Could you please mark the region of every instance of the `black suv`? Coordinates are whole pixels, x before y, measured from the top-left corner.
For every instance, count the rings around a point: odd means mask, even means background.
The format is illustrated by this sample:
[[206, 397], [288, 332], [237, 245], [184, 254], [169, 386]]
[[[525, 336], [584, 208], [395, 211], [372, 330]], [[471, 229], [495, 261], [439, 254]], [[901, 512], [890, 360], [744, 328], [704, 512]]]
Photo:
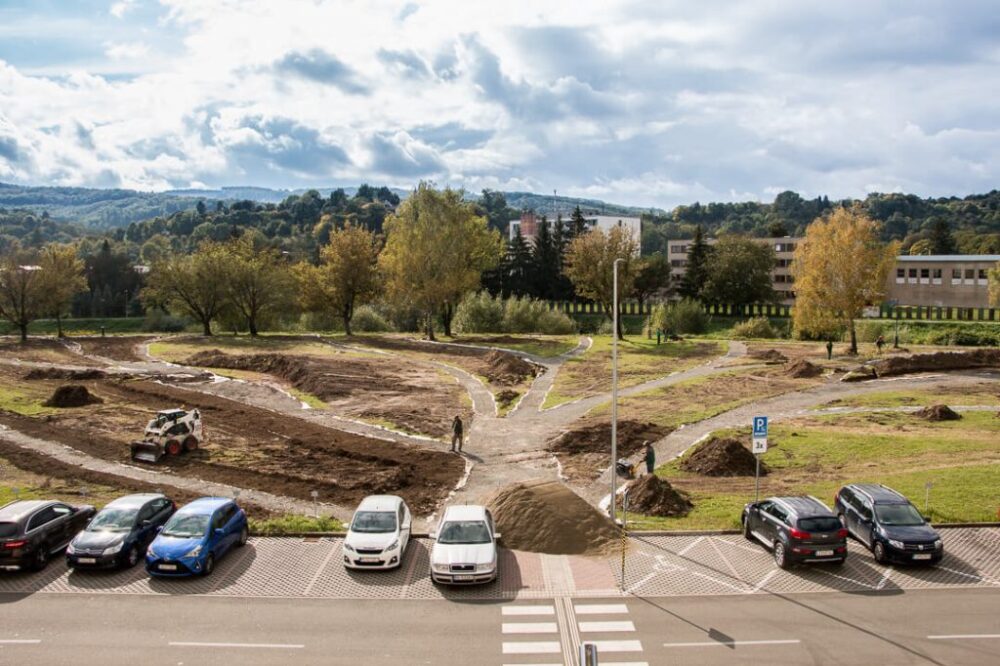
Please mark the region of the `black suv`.
[[842, 523], [852, 535], [867, 546], [872, 552], [877, 562], [923, 563], [936, 564], [942, 559], [944, 550], [940, 536], [904, 495], [884, 486], [873, 484], [853, 484], [842, 487], [835, 497], [835, 508]]
[[0, 508], [0, 569], [13, 570], [31, 569], [40, 570], [46, 566], [51, 555], [63, 549], [96, 513], [94, 507], [89, 505], [75, 506], [56, 501], [36, 500], [23, 500], [9, 503]]
[[828, 562], [838, 565], [843, 564], [847, 556], [847, 530], [842, 527], [835, 514], [824, 504], [816, 498], [810, 497], [774, 497], [746, 505], [741, 517], [744, 535], [748, 540], [756, 539], [772, 550], [776, 564], [783, 569], [802, 563]]
[[145, 556], [147, 548], [160, 529], [176, 510], [176, 504], [162, 494], [136, 494], [119, 498], [106, 505], [93, 519], [82, 532], [76, 535], [65, 551], [67, 564], [70, 568], [98, 568], [133, 567]]

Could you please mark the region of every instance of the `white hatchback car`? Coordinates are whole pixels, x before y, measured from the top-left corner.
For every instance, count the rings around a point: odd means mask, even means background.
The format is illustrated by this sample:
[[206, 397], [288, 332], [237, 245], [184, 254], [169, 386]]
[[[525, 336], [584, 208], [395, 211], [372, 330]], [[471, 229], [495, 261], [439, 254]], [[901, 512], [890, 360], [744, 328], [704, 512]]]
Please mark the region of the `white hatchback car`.
[[343, 544], [344, 566], [353, 569], [390, 569], [400, 566], [410, 537], [412, 521], [410, 511], [401, 497], [389, 495], [376, 495], [367, 497], [361, 502], [355, 513]]
[[431, 536], [435, 541], [431, 554], [431, 575], [434, 583], [466, 584], [491, 582], [496, 579], [498, 568], [498, 549], [497, 545], [500, 535], [496, 533], [493, 518], [489, 511], [482, 505], [448, 506], [436, 530]]

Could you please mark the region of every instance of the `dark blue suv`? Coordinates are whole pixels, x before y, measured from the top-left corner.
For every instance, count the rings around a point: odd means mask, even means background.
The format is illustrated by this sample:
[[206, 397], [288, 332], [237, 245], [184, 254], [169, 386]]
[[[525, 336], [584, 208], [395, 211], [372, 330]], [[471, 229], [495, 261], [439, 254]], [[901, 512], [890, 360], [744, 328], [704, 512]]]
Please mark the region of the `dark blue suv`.
[[843, 564], [847, 557], [847, 530], [843, 529], [833, 512], [814, 496], [799, 497], [773, 497], [746, 505], [741, 518], [744, 536], [748, 539], [758, 541], [771, 550], [776, 564], [785, 570], [795, 564], [820, 563]]
[[851, 484], [840, 489], [835, 497], [835, 509], [841, 521], [851, 535], [866, 545], [872, 552], [876, 561], [880, 563], [890, 562], [936, 564], [942, 559], [944, 552], [940, 536], [904, 495], [884, 486], [875, 484]]

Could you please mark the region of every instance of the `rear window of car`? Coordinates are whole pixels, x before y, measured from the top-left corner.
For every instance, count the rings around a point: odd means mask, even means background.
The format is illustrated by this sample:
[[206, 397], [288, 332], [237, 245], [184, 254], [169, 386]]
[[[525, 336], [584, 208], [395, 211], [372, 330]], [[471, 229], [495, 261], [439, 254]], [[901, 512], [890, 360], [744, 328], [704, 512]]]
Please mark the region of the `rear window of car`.
[[0, 523], [0, 538], [4, 538], [11, 537], [16, 535], [18, 531], [16, 523]]
[[811, 518], [805, 518], [798, 520], [798, 528], [808, 532], [834, 532], [838, 530], [842, 527], [840, 521], [834, 517], [813, 517]]

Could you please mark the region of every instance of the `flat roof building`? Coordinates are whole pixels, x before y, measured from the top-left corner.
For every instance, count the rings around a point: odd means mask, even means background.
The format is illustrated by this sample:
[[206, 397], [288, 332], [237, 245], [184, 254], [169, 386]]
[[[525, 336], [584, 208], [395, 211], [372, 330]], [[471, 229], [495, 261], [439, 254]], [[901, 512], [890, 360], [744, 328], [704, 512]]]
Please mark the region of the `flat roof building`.
[[[772, 287], [777, 294], [781, 303], [788, 305], [793, 304], [795, 296], [793, 286], [794, 280], [790, 269], [794, 252], [796, 248], [802, 239], [797, 237], [772, 237], [768, 238], [752, 238], [751, 240], [771, 246], [774, 251], [776, 260], [775, 265], [771, 272], [772, 282]], [[671, 268], [671, 278], [673, 284], [677, 284], [686, 271], [688, 249], [693, 241], [692, 239], [668, 241], [668, 258]], [[706, 238], [705, 242], [711, 246], [717, 242], [715, 238]]]
[[989, 307], [988, 280], [988, 271], [1000, 264], [1000, 255], [905, 255], [897, 257], [895, 267], [891, 270], [886, 283], [886, 300], [895, 301], [900, 305], [970, 307], [980, 308]]
[[[606, 232], [615, 227], [626, 227], [630, 229], [638, 245], [641, 241], [641, 219], [637, 217], [632, 217], [601, 215], [585, 215], [584, 216], [588, 229], [600, 229]], [[520, 219], [509, 221], [509, 239], [513, 241], [519, 229], [522, 236], [529, 244], [533, 244], [541, 218], [531, 211], [527, 211], [521, 214]], [[569, 224], [568, 218], [564, 218], [564, 224]], [[550, 224], [554, 224], [554, 220], [549, 220]]]

